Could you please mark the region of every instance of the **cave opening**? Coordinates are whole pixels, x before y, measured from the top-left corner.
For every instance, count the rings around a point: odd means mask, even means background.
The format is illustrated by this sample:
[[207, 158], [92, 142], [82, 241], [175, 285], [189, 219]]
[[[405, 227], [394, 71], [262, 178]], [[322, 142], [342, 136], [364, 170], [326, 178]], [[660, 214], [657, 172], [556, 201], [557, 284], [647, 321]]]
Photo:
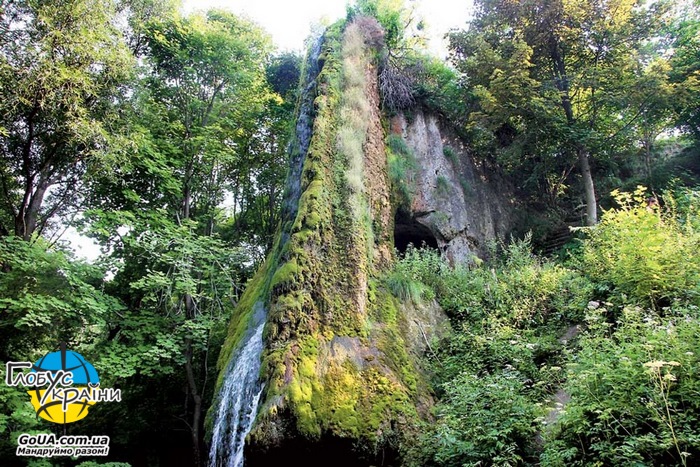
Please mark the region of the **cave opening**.
[[400, 211], [396, 214], [394, 226], [394, 245], [400, 254], [404, 254], [410, 244], [417, 248], [427, 248], [438, 249], [438, 243], [436, 238], [430, 228], [420, 223], [413, 217]]

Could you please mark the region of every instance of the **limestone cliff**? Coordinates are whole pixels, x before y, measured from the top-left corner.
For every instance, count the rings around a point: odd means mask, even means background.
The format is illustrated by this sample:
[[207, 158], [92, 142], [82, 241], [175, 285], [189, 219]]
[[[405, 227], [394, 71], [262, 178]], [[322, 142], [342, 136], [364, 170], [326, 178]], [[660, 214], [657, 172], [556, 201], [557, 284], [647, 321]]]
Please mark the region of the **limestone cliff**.
[[513, 229], [516, 217], [516, 203], [514, 199], [512, 186], [496, 168], [475, 160], [459, 138], [437, 117], [418, 110], [413, 113], [410, 119], [403, 115], [392, 118], [391, 131], [402, 136], [415, 160], [415, 169], [412, 175], [413, 191], [410, 205], [398, 211], [396, 230], [403, 239], [397, 239], [397, 244], [411, 239], [417, 247], [421, 240], [433, 241], [452, 263], [467, 263], [474, 255], [483, 258], [487, 253], [487, 242], [501, 238]]
[[[440, 128], [436, 119], [418, 112], [412, 120], [400, 119], [400, 133], [417, 160], [413, 201], [402, 214], [392, 193], [386, 142], [389, 121], [380, 111], [377, 62], [381, 46], [381, 27], [366, 17], [346, 25], [340, 23], [330, 28], [307, 61], [298, 125], [290, 153], [291, 164], [280, 232], [273, 251], [247, 287], [231, 322], [229, 336], [221, 354], [219, 387], [255, 325], [266, 318], [260, 369], [261, 404], [246, 443], [246, 466], [271, 465], [275, 462], [302, 462], [306, 465], [400, 465], [403, 451], [415, 436], [417, 421], [428, 416], [432, 393], [420, 364], [420, 353], [431, 334], [444, 326], [444, 317], [435, 305], [418, 307], [401, 304], [384, 286], [382, 277], [394, 259], [394, 239], [406, 233], [395, 229], [397, 215], [424, 227], [454, 261], [479, 252], [486, 240], [508, 230], [510, 205], [502, 187], [488, 180], [488, 171], [471, 160], [456, 138]], [[449, 191], [436, 193], [437, 177], [444, 177]], [[458, 157], [450, 160], [444, 147], [452, 147]]]

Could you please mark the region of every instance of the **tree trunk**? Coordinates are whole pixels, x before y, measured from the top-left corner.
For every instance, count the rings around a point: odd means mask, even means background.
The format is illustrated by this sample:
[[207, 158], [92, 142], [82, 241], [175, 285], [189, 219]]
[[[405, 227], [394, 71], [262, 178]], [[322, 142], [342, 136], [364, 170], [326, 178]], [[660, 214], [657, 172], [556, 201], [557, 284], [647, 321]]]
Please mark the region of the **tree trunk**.
[[27, 189], [28, 191], [25, 196], [25, 202], [21, 207], [19, 212], [15, 218], [15, 235], [21, 237], [25, 240], [30, 240], [37, 227], [37, 222], [38, 218], [46, 192], [49, 187], [49, 183], [45, 180], [41, 179], [33, 193], [31, 184]]
[[[550, 35], [549, 47], [550, 55], [553, 65], [553, 73], [556, 85], [560, 93], [561, 103], [563, 109], [569, 126], [573, 128], [576, 123], [573, 106], [571, 102], [569, 80], [564, 59], [559, 48], [559, 42], [555, 35]], [[590, 167], [588, 151], [580, 142], [576, 150], [581, 174], [583, 180], [586, 203], [586, 224], [591, 227], [597, 223], [597, 208], [594, 184]]]
[[594, 226], [597, 222], [597, 205], [593, 180], [591, 172], [589, 160], [587, 152], [582, 148], [577, 149], [580, 169], [583, 180], [586, 204], [586, 224], [589, 226]]
[[[198, 467], [201, 466], [202, 459], [201, 454], [201, 447], [200, 430], [202, 410], [202, 397], [198, 390], [193, 367], [193, 349], [191, 337], [186, 337], [185, 342], [185, 367], [187, 380], [190, 394], [194, 403], [191, 428], [191, 434], [193, 447], [194, 465]], [[194, 299], [187, 293], [184, 298], [186, 313], [188, 319], [194, 319], [195, 309]]]
[[192, 363], [192, 343], [190, 338], [186, 338], [186, 360], [185, 365], [189, 389], [194, 403], [191, 430], [191, 436], [193, 448], [194, 465], [198, 467], [201, 466], [202, 457], [201, 456], [201, 448], [200, 431], [202, 408], [202, 400], [201, 396], [197, 391], [196, 383]]

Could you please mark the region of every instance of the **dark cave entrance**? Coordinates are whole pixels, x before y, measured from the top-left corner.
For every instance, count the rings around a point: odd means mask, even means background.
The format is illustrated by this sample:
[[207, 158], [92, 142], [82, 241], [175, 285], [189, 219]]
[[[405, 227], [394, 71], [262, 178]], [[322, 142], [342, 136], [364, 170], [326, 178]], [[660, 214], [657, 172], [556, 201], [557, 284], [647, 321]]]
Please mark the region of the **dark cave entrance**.
[[417, 248], [426, 248], [438, 249], [438, 243], [436, 238], [430, 229], [424, 225], [419, 223], [416, 219], [409, 215], [400, 211], [396, 213], [394, 228], [394, 245], [400, 254], [404, 254], [410, 244]]

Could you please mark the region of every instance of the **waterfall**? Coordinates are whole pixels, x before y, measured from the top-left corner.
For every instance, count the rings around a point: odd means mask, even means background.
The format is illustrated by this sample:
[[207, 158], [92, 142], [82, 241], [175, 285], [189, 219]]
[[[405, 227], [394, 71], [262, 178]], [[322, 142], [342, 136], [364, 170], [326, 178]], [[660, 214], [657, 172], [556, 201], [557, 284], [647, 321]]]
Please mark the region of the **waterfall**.
[[260, 355], [263, 349], [263, 341], [262, 337], [265, 321], [265, 310], [261, 302], [256, 302], [253, 320], [253, 332], [245, 336], [239, 351], [231, 360], [219, 393], [219, 402], [212, 434], [212, 442], [209, 457], [209, 465], [213, 467], [243, 467], [243, 451], [245, 438], [252, 427], [263, 388], [259, 382], [260, 360]]
[[[313, 131], [313, 121], [315, 116], [314, 101], [316, 94], [316, 81], [320, 71], [319, 58], [323, 41], [323, 34], [314, 41], [309, 50], [305, 64], [296, 118], [295, 130], [289, 143], [287, 150], [289, 157], [289, 167], [286, 180], [284, 197], [281, 209], [281, 217], [282, 227], [289, 221], [293, 221], [297, 213], [299, 199], [301, 195], [301, 186], [303, 166], [310, 143]], [[280, 234], [280, 245], [285, 245], [291, 233], [288, 229], [283, 228]]]
[[[227, 366], [222, 384], [214, 404], [218, 404], [215, 414], [209, 460], [209, 467], [242, 467], [244, 463], [244, 449], [245, 439], [253, 426], [264, 388], [259, 379], [261, 363], [260, 358], [264, 347], [262, 334], [267, 316], [263, 297], [255, 303], [252, 318], [245, 336]], [[323, 36], [315, 40], [309, 51], [305, 65], [294, 133], [288, 146], [289, 166], [284, 197], [282, 205], [280, 238], [277, 256], [291, 235], [291, 225], [297, 213], [299, 199], [301, 195], [301, 180], [304, 163], [311, 139], [314, 116], [314, 99], [316, 95], [316, 80], [320, 71], [319, 59]], [[276, 271], [271, 271], [269, 280]]]

